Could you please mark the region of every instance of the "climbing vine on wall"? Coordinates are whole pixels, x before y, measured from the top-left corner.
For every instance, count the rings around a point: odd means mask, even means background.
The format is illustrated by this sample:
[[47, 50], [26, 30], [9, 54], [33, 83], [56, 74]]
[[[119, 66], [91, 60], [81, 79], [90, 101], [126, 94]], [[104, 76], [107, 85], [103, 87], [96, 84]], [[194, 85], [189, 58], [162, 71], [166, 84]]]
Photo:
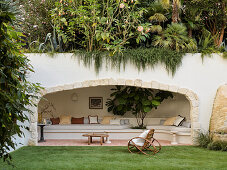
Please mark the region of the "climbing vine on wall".
[[112, 68], [117, 68], [120, 70], [122, 67], [125, 68], [126, 63], [130, 62], [131, 63], [139, 70], [148, 68], [152, 68], [159, 63], [160, 63], [164, 64], [166, 69], [169, 74], [170, 72], [173, 76], [174, 75], [177, 69], [181, 64], [184, 53], [180, 53], [175, 51], [170, 50], [161, 48], [141, 48], [137, 49], [130, 49], [126, 50], [121, 53], [110, 54], [109, 52], [97, 51], [90, 52], [82, 51], [77, 51], [76, 50], [75, 55], [79, 57], [79, 59], [83, 61], [84, 65], [90, 67], [93, 63], [95, 66], [95, 70], [98, 74], [103, 65], [103, 63], [110, 64], [111, 64]]

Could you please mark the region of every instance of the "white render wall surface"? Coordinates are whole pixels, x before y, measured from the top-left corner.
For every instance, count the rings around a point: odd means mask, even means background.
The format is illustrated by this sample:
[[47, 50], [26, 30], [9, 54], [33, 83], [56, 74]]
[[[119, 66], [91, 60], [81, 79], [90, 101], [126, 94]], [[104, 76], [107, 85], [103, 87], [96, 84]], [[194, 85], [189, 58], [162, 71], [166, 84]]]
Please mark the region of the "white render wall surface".
[[[116, 69], [106, 69], [105, 62], [99, 74], [96, 74], [93, 66], [89, 67], [85, 67], [82, 61], [79, 62], [77, 58], [71, 54], [64, 53], [66, 54], [56, 54], [53, 56], [46, 54], [25, 54], [31, 61], [35, 72], [29, 75], [28, 79], [33, 82], [39, 82], [44, 88], [49, 88], [67, 84], [72, 84], [76, 82], [82, 82], [87, 80], [110, 79], [121, 79], [134, 80], [139, 79], [145, 82], [157, 81], [159, 83], [175, 86], [182, 88], [190, 89], [192, 91], [199, 97], [199, 123], [201, 124], [201, 128], [207, 130], [209, 127], [209, 122], [212, 110], [213, 103], [216, 92], [219, 86], [225, 84], [227, 81], [227, 61], [217, 54], [212, 55], [212, 57], [205, 57], [203, 62], [200, 54], [187, 54], [183, 57], [182, 64], [179, 68], [174, 76], [167, 73], [164, 65], [160, 64], [156, 65], [153, 69], [149, 68], [139, 71], [132, 64], [128, 63], [125, 68], [120, 70]], [[24, 140], [24, 144], [27, 145], [27, 140]], [[28, 137], [30, 132], [25, 132]]]
[[29, 80], [33, 82], [39, 82], [43, 87], [48, 88], [66, 84], [72, 84], [76, 82], [82, 82], [88, 80], [93, 80], [110, 78], [117, 79], [129, 79], [133, 80], [140, 79], [146, 82], [156, 81], [164, 84], [173, 85], [191, 90], [198, 95], [199, 101], [199, 120], [203, 129], [208, 129], [214, 98], [217, 90], [220, 85], [227, 83], [227, 60], [222, 58], [219, 54], [215, 54], [210, 57], [205, 57], [203, 62], [200, 54], [187, 54], [183, 57], [182, 64], [177, 70], [175, 75], [168, 74], [164, 65], [159, 64], [153, 69], [149, 68], [144, 71], [143, 70], [139, 71], [131, 64], [127, 64], [125, 68], [120, 70], [116, 69], [106, 69], [105, 62], [101, 71], [97, 75], [93, 66], [89, 68], [84, 66], [82, 61], [78, 62], [78, 59], [72, 54], [63, 54], [56, 54], [53, 56], [46, 54], [26, 54], [31, 61], [35, 72], [29, 75]]

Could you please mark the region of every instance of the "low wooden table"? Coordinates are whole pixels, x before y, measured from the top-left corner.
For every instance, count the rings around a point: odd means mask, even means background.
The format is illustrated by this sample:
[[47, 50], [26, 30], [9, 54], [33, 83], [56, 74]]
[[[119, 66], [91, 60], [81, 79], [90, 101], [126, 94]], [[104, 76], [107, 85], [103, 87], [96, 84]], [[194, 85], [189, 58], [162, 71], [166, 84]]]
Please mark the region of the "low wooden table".
[[89, 146], [91, 142], [92, 144], [92, 137], [100, 137], [100, 142], [101, 146], [105, 141], [104, 138], [108, 138], [110, 136], [108, 134], [102, 133], [87, 133], [89, 134], [84, 134], [81, 136], [88, 137], [88, 144]]

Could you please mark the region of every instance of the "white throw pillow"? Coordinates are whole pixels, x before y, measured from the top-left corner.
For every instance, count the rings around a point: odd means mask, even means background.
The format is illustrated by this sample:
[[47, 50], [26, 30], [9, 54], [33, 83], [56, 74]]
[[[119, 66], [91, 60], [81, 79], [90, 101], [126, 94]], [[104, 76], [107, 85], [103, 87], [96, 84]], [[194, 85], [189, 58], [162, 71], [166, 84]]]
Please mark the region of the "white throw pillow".
[[98, 124], [98, 116], [88, 116], [89, 122], [91, 124]]
[[116, 119], [114, 120], [110, 120], [110, 125], [120, 125], [121, 123], [120, 124], [120, 119]]
[[180, 116], [179, 114], [176, 119], [177, 120], [175, 120], [173, 125], [176, 126], [182, 125], [181, 124], [184, 120], [185, 118]]

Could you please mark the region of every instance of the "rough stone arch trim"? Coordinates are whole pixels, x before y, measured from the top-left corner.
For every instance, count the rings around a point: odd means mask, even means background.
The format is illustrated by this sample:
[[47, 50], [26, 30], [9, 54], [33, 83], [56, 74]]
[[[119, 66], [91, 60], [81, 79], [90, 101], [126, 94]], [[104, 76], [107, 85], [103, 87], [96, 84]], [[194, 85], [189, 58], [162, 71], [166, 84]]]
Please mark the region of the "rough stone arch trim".
[[[98, 86], [115, 85], [123, 85], [140, 87], [145, 88], [149, 88], [163, 90], [178, 93], [184, 95], [189, 100], [190, 104], [190, 110], [191, 128], [191, 132], [192, 140], [196, 135], [196, 131], [200, 129], [199, 116], [199, 101], [198, 97], [194, 92], [189, 89], [183, 88], [181, 88], [177, 86], [169, 85], [160, 83], [156, 81], [146, 82], [139, 79], [134, 80], [126, 79], [99, 79], [97, 80], [89, 80], [81, 82], [77, 82], [72, 84], [67, 84], [54, 87], [41, 90], [41, 97], [47, 94], [68, 90], [71, 90], [79, 88], [92, 87]], [[38, 112], [38, 108], [34, 107], [30, 109], [35, 113], [30, 116], [30, 127], [31, 137], [29, 141], [28, 145], [37, 145], [38, 137], [37, 128]], [[36, 100], [36, 104], [38, 104], [40, 100]]]

